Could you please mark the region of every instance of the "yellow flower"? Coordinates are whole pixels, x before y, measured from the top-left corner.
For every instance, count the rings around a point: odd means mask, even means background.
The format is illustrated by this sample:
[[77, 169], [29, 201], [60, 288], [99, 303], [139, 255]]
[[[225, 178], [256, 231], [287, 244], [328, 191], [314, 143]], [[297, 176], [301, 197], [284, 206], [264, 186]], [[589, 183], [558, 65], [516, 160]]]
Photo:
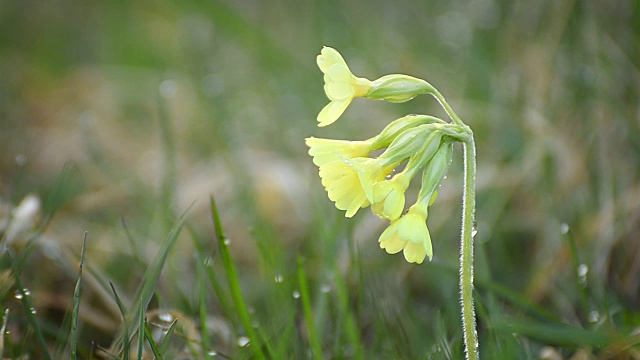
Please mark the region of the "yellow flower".
[[309, 148], [309, 153], [313, 158], [314, 165], [320, 166], [331, 161], [367, 156], [372, 151], [371, 146], [372, 142], [371, 140], [363, 141], [353, 141], [326, 139], [310, 137], [306, 139], [306, 143]]
[[320, 127], [326, 126], [331, 124], [337, 120], [355, 97], [361, 97], [366, 95], [372, 87], [372, 83], [368, 79], [355, 77], [351, 72], [348, 66], [342, 57], [335, 49], [328, 47], [324, 47], [317, 59], [317, 64], [324, 75], [325, 86], [324, 87], [327, 97], [332, 101], [322, 109], [317, 118]]
[[341, 159], [328, 162], [320, 166], [319, 174], [323, 185], [328, 193], [329, 199], [333, 201], [338, 209], [346, 211], [345, 217], [351, 217], [355, 215], [358, 209], [367, 207], [371, 204], [366, 195], [362, 184], [363, 178], [371, 179], [373, 183], [383, 180], [392, 169], [391, 167], [381, 167], [376, 159], [363, 158], [362, 157], [351, 159]]
[[405, 197], [404, 195], [409, 185], [411, 178], [404, 173], [398, 174], [391, 179], [378, 182], [373, 187], [372, 212], [383, 219], [395, 220], [400, 217], [404, 209], [405, 203]]
[[380, 246], [390, 254], [394, 254], [403, 251], [405, 259], [409, 262], [421, 264], [427, 256], [431, 259], [433, 255], [432, 245], [429, 232], [426, 223], [428, 212], [426, 204], [417, 203], [410, 208], [408, 212], [397, 220], [393, 221], [389, 227], [382, 233], [379, 239]]

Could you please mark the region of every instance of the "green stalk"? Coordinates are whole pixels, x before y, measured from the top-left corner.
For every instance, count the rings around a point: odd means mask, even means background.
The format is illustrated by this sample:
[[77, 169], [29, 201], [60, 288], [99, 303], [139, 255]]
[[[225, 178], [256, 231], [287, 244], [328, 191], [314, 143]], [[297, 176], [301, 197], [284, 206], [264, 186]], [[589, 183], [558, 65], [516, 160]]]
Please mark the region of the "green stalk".
[[463, 140], [464, 148], [464, 182], [461, 237], [460, 276], [460, 290], [462, 321], [466, 360], [479, 360], [479, 346], [476, 326], [475, 311], [473, 299], [473, 244], [475, 216], [475, 188], [476, 166], [476, 149], [472, 131], [453, 110], [439, 91], [433, 87], [431, 93], [445, 110], [454, 123], [466, 130], [468, 136], [458, 139]]
[[464, 144], [464, 185], [461, 242], [460, 273], [460, 289], [462, 318], [466, 360], [479, 360], [478, 340], [476, 328], [475, 313], [473, 299], [473, 246], [475, 206], [475, 189], [476, 155], [475, 143], [472, 134]]

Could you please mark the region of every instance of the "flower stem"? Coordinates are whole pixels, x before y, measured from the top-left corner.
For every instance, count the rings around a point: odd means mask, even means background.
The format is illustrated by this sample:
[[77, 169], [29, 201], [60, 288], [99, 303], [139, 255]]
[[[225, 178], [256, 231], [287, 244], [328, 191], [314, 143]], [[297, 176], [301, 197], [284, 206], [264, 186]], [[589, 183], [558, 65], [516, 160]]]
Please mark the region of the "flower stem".
[[461, 307], [466, 360], [479, 360], [479, 354], [473, 298], [473, 239], [474, 235], [475, 197], [476, 152], [474, 139], [472, 133], [469, 138], [464, 144], [464, 186], [462, 218], [460, 270], [460, 285]]
[[436, 88], [432, 87], [430, 94], [435, 97], [455, 124], [461, 126], [469, 135], [458, 139], [464, 142], [464, 184], [462, 218], [460, 269], [460, 291], [462, 320], [466, 360], [479, 360], [478, 340], [476, 328], [475, 313], [473, 298], [473, 243], [475, 218], [475, 194], [476, 158], [476, 149], [472, 131], [453, 110], [444, 97]]

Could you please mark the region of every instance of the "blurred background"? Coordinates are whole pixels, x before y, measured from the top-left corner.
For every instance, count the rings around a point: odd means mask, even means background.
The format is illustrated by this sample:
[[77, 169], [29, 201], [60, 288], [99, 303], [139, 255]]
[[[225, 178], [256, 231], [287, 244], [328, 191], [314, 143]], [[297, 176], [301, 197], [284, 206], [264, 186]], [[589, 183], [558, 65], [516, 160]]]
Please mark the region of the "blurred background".
[[[41, 322], [55, 330], [69, 312], [84, 231], [88, 231], [86, 262], [97, 283], [88, 282], [81, 311], [81, 341], [87, 350], [92, 342], [108, 347], [121, 320], [110, 293], [100, 292], [106, 280], [113, 282], [123, 298], [134, 293], [148, 264], [182, 213], [189, 224], [169, 256], [151, 307], [179, 312], [198, 329], [194, 244], [217, 256], [209, 199], [215, 197], [247, 303], [269, 339], [294, 326], [286, 337], [288, 358], [310, 357], [295, 292], [298, 255], [309, 279], [313, 309], [320, 327], [325, 358], [460, 358], [462, 353], [456, 276], [461, 204], [461, 148], [456, 148], [452, 169], [428, 218], [436, 255], [431, 263], [416, 266], [381, 251], [376, 240], [386, 225], [367, 210], [348, 220], [328, 200], [303, 142], [306, 136], [360, 140], [376, 135], [388, 122], [412, 112], [446, 117], [431, 97], [420, 97], [402, 105], [356, 99], [338, 122], [327, 128], [316, 128], [316, 115], [328, 101], [315, 59], [324, 45], [339, 49], [356, 75], [372, 79], [395, 72], [425, 78], [442, 92], [461, 118], [474, 129], [478, 148], [476, 272], [479, 331], [486, 358], [637, 358], [640, 327], [640, 1], [556, 1], [480, 0], [464, 1], [136, 1], [27, 1], [0, 1], [0, 228], [5, 246], [18, 253], [28, 244], [36, 244], [26, 258], [21, 278], [31, 292]], [[233, 340], [244, 332], [221, 310], [213, 291], [207, 302], [214, 329], [213, 347], [235, 358], [251, 357]], [[3, 309], [12, 309], [9, 324], [14, 344], [30, 337], [13, 293], [16, 284], [6, 272], [1, 274]], [[354, 330], [343, 335], [346, 318]]]

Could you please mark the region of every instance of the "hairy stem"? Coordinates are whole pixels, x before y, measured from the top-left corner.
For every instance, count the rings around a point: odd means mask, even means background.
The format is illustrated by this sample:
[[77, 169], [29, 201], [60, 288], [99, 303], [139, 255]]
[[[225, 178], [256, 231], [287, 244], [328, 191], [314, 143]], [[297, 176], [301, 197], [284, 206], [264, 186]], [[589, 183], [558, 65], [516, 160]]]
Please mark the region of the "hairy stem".
[[476, 162], [476, 154], [475, 143], [472, 134], [464, 144], [464, 183], [463, 206], [461, 238], [460, 277], [460, 285], [461, 307], [463, 328], [466, 357], [467, 360], [479, 360], [478, 342], [473, 297], [473, 246], [475, 206], [475, 184]]

